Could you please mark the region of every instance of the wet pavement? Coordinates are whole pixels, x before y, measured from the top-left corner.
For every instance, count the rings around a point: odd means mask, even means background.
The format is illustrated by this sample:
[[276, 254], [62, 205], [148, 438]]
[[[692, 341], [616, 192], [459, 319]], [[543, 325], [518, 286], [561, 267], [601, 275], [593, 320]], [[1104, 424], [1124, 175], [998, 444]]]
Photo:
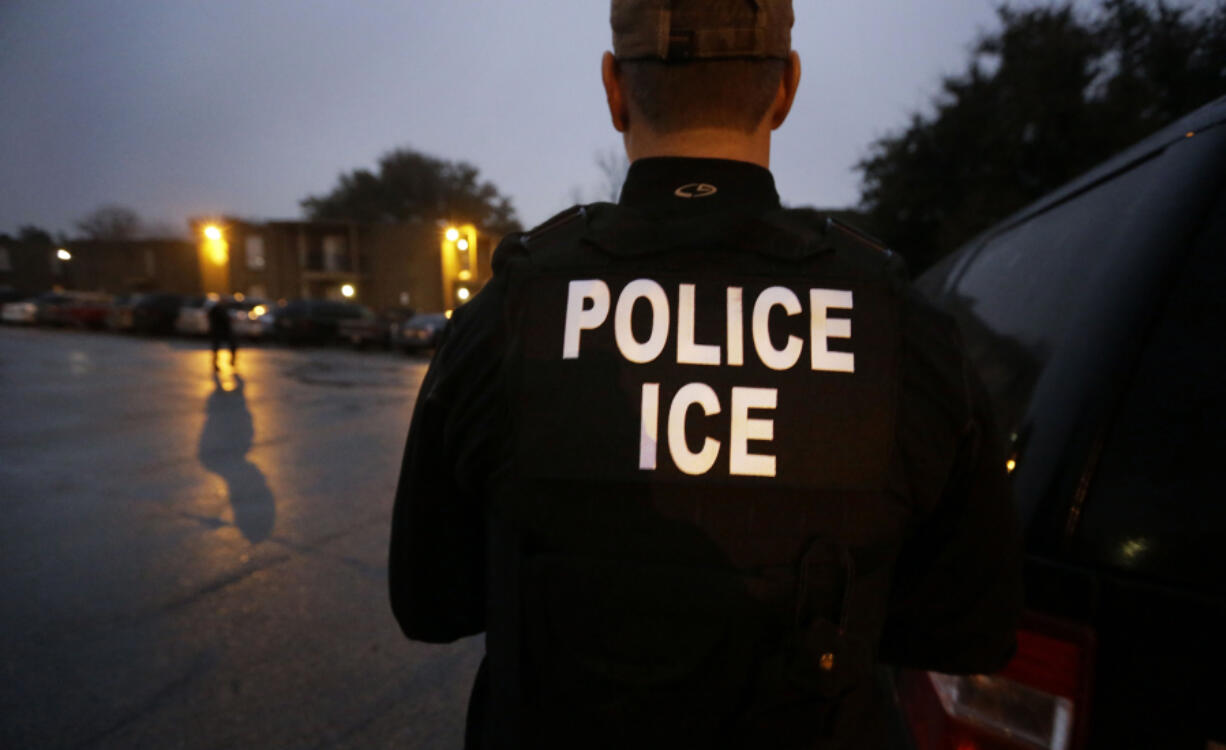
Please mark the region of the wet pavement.
[[245, 348], [215, 376], [206, 342], [68, 331], [0, 327], [0, 723], [0, 748], [444, 748], [461, 746], [467, 695], [483, 647], [477, 638], [444, 647], [412, 643], [402, 638], [387, 605], [385, 562], [391, 505], [405, 433], [427, 360], [393, 354], [324, 349]]

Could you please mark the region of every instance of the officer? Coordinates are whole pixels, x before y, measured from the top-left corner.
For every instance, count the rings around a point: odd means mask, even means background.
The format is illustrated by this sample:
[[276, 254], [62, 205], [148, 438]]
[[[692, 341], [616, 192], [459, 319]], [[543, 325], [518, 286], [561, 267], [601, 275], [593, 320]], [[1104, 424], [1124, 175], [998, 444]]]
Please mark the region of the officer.
[[229, 347], [231, 368], [236, 367], [237, 342], [233, 330], [230, 317], [229, 306], [223, 300], [218, 300], [209, 306], [207, 313], [207, 318], [213, 358], [213, 370], [219, 370], [218, 353], [223, 344]]
[[485, 631], [487, 651], [469, 705], [468, 747], [752, 747], [756, 748], [877, 747], [886, 741], [873, 668], [882, 662], [964, 674], [997, 670], [1012, 656], [1020, 600], [1020, 551], [1000, 443], [954, 324], [911, 292], [898, 259], [860, 233], [805, 210], [783, 210], [769, 170], [771, 132], [785, 121], [800, 80], [800, 62], [790, 46], [791, 0], [612, 0], [613, 48], [601, 65], [610, 114], [632, 161], [619, 202], [575, 207], [530, 232], [508, 236], [494, 254], [494, 278], [454, 319], [419, 392], [397, 488], [389, 560], [391, 606], [406, 636], [441, 643]]

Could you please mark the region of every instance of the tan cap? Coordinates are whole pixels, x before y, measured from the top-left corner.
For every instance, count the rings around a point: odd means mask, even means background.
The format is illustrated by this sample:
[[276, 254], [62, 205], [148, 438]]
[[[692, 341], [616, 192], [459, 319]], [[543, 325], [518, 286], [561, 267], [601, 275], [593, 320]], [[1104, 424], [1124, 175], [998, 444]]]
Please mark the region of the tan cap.
[[794, 18], [791, 0], [611, 0], [611, 14], [614, 54], [620, 60], [638, 60], [653, 59], [667, 62], [729, 58], [765, 58], [786, 59], [791, 51], [790, 32]]

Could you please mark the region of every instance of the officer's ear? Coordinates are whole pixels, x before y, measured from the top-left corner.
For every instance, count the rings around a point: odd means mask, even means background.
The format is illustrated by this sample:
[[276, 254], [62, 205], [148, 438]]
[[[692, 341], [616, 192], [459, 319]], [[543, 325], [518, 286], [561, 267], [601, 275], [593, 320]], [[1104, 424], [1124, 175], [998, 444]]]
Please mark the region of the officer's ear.
[[626, 133], [629, 128], [630, 116], [627, 99], [624, 91], [622, 74], [617, 60], [611, 52], [606, 51], [602, 58], [601, 74], [613, 127], [620, 133]]
[[794, 101], [798, 88], [801, 76], [801, 65], [799, 56], [796, 51], [791, 51], [785, 65], [784, 71], [769, 115], [771, 130], [779, 128], [787, 118]]

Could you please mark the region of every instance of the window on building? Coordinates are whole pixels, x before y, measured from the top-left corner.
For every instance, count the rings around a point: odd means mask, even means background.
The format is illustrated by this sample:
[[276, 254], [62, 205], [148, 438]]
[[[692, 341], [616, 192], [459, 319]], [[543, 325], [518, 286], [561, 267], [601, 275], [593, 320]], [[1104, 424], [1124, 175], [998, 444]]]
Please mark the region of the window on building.
[[257, 271], [265, 269], [266, 261], [264, 241], [262, 235], [247, 235], [245, 241], [245, 250], [247, 269]]
[[11, 261], [8, 248], [6, 247], [0, 247], [0, 272], [5, 272], [12, 271]]
[[346, 237], [342, 235], [328, 235], [323, 238], [324, 271], [340, 271], [347, 270], [346, 249]]

